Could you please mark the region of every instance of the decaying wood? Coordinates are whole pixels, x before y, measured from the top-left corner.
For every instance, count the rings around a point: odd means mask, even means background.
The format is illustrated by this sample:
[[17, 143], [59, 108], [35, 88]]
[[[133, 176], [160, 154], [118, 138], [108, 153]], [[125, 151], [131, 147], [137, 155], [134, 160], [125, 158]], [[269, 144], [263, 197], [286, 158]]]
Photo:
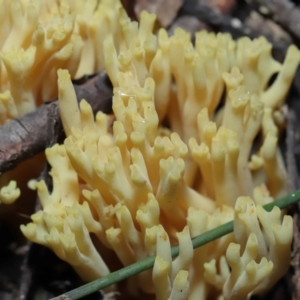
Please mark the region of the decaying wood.
[[[218, 31], [225, 32], [229, 32], [234, 38], [238, 38], [243, 36], [247, 36], [251, 38], [256, 38], [264, 34], [263, 33], [262, 30], [255, 30], [247, 26], [239, 18], [233, 17], [229, 15], [225, 15], [218, 11], [207, 6], [199, 4], [195, 4], [193, 0], [186, 0], [180, 11], [180, 15], [191, 15], [196, 17], [203, 22], [214, 27]], [[290, 43], [279, 42], [271, 35], [266, 35], [266, 37], [272, 44], [277, 57], [283, 57], [285, 54]]]
[[288, 0], [256, 0], [256, 2], [263, 6], [268, 10], [269, 10], [275, 20], [299, 39], [300, 39], [300, 11], [292, 1]]
[[[57, 139], [52, 132], [58, 132], [63, 136], [63, 130], [61, 121], [59, 115], [57, 99], [43, 105], [35, 111], [21, 118], [13, 120], [0, 128], [0, 173], [13, 169], [21, 162], [44, 150], [52, 144], [53, 139]], [[85, 99], [90, 103], [94, 111], [102, 111], [106, 113], [111, 113], [111, 107], [112, 89], [105, 73], [98, 73], [100, 74], [90, 80], [85, 84], [80, 86], [74, 85], [78, 100]]]

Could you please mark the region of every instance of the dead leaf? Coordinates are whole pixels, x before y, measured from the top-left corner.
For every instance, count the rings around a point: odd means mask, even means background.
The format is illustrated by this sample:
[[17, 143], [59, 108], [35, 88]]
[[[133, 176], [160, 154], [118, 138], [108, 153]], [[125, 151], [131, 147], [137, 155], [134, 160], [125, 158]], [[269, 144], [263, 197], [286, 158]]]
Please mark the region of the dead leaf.
[[160, 23], [163, 27], [168, 27], [173, 22], [176, 17], [179, 10], [183, 4], [185, 0], [138, 0], [135, 7], [135, 12], [138, 17], [142, 11], [145, 10], [151, 13], [155, 13], [157, 16], [157, 18]]
[[215, 9], [223, 14], [227, 14], [231, 12], [234, 8], [236, 5], [236, 0], [195, 0], [194, 2], [201, 5], [207, 6], [213, 9]]

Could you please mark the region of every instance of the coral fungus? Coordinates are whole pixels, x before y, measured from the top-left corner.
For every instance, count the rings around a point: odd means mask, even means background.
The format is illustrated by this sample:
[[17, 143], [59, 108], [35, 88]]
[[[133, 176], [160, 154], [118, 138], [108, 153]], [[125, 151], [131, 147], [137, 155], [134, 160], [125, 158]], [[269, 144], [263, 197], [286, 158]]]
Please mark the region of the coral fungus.
[[[154, 268], [138, 275], [135, 283], [128, 281], [128, 290], [136, 294], [139, 290], [156, 295], [157, 299], [204, 299], [214, 297], [221, 299], [246, 299], [271, 287], [286, 271], [289, 264], [292, 233], [291, 217], [281, 215], [278, 208], [267, 214], [261, 206], [286, 192], [286, 172], [278, 146], [279, 131], [277, 125], [280, 106], [283, 102], [300, 59], [300, 51], [291, 45], [283, 65], [271, 57], [271, 45], [263, 38], [252, 40], [245, 38], [235, 41], [227, 34], [214, 34], [203, 31], [196, 34], [195, 47], [190, 40], [190, 34], [179, 28], [171, 37], [161, 28], [157, 35], [153, 35], [154, 15], [143, 12], [139, 25], [123, 15], [117, 29], [104, 39], [104, 65], [114, 87], [113, 115], [109, 116], [99, 112], [94, 116], [90, 106], [82, 99], [78, 108], [71, 81], [72, 73], [65, 70], [58, 70], [59, 110], [67, 138], [62, 145], [56, 145], [45, 152], [52, 169], [53, 191], [49, 192], [44, 181], [30, 183], [37, 191], [43, 208], [32, 216], [32, 222], [20, 228], [28, 239], [49, 247], [61, 258], [69, 262], [84, 280], [90, 281], [106, 274], [110, 271], [88, 235], [92, 232], [105, 247], [114, 251], [124, 266], [151, 255], [157, 254]], [[234, 233], [194, 251], [189, 239], [234, 218]], [[170, 246], [179, 242], [180, 254], [173, 262], [170, 253]], [[274, 73], [279, 73], [270, 87], [269, 80]], [[221, 98], [224, 93], [225, 103], [221, 106]], [[91, 51], [91, 44], [84, 46]], [[253, 146], [256, 141], [255, 153]]]

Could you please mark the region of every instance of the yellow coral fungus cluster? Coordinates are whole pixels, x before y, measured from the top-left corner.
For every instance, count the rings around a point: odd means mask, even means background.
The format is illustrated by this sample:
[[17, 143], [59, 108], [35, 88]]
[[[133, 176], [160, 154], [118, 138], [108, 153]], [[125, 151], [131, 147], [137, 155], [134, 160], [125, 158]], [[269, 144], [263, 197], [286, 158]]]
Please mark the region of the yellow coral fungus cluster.
[[[141, 16], [140, 25], [125, 18], [120, 21], [120, 34], [126, 42], [115, 46], [113, 36], [108, 36], [104, 42], [105, 67], [114, 87], [113, 117], [99, 112], [94, 116], [90, 106], [83, 99], [78, 107], [68, 70], [58, 70], [59, 109], [67, 137], [62, 145], [56, 145], [45, 152], [52, 169], [53, 191], [49, 192], [44, 181], [29, 183], [37, 190], [43, 209], [33, 215], [31, 223], [21, 226], [21, 230], [28, 239], [49, 247], [61, 258], [69, 262], [83, 279], [89, 281], [105, 275], [110, 270], [92, 242], [89, 233], [95, 235], [104, 246], [115, 252], [121, 262], [125, 266], [153, 254], [157, 255], [154, 268], [138, 275], [136, 281], [128, 280], [128, 290], [132, 295], [141, 291], [155, 295], [157, 299], [246, 299], [271, 287], [286, 271], [289, 264], [292, 235], [292, 219], [276, 209], [266, 213], [261, 206], [286, 192], [286, 172], [278, 146], [278, 125], [284, 119], [278, 109], [287, 93], [292, 78], [300, 60], [300, 51], [291, 45], [283, 64], [274, 61], [271, 55], [271, 46], [263, 37], [253, 41], [246, 38], [234, 42], [229, 35], [201, 32], [196, 35], [195, 47], [190, 43], [190, 34], [179, 29], [170, 38], [162, 28], [156, 37], [152, 32], [155, 16], [144, 12]], [[234, 233], [193, 251], [190, 239], [204, 232], [234, 219]], [[172, 262], [170, 246], [179, 243], [180, 255]], [[277, 72], [277, 80], [269, 87], [270, 77]], [[217, 112], [224, 92], [226, 102]], [[257, 139], [257, 152], [252, 154], [254, 139]]]
[[[57, 70], [61, 68], [68, 69], [73, 79], [98, 72], [104, 68], [104, 59], [102, 42], [108, 35], [113, 37], [114, 43], [119, 50], [123, 42], [119, 21], [125, 22], [128, 18], [119, 0], [104, 0], [100, 1], [94, 0], [85, 1], [81, 0], [72, 1], [18, 0], [1, 0], [0, 22], [0, 125], [31, 112], [46, 101], [50, 101], [58, 96], [57, 81]], [[16, 172], [9, 175], [3, 175], [0, 181], [0, 186], [17, 177]], [[11, 189], [11, 186], [4, 186], [3, 191]]]
[[1, 6], [0, 46], [1, 54], [0, 77], [0, 125], [14, 118], [19, 117], [33, 110], [45, 101], [49, 101], [57, 96], [57, 69], [67, 67], [73, 79], [100, 71], [104, 66], [102, 46], [102, 41], [108, 34], [113, 36], [117, 48], [121, 42], [119, 20], [127, 17], [119, 1], [110, 1], [106, 0], [100, 1], [53, 1], [31, 0], [2, 0]]
[[[155, 83], [154, 102], [160, 121], [167, 121], [171, 129], [179, 134], [183, 141], [188, 144], [191, 137], [196, 138], [200, 143], [205, 142], [202, 131], [197, 122], [198, 113], [205, 108], [210, 119], [216, 121], [218, 126], [222, 125], [231, 130], [238, 131], [237, 141], [240, 152], [238, 177], [245, 183], [240, 183], [242, 194], [250, 196], [253, 189], [246, 165], [253, 141], [262, 126], [261, 118], [267, 108], [271, 109], [270, 118], [275, 121], [275, 118], [280, 119], [280, 112], [278, 108], [283, 102], [300, 59], [299, 50], [294, 46], [289, 47], [285, 60], [282, 65], [273, 59], [271, 55], [271, 45], [265, 38], [261, 37], [253, 41], [245, 37], [236, 42], [227, 34], [214, 34], [203, 31], [195, 34], [195, 48], [190, 41], [190, 34], [179, 28], [175, 31], [174, 35], [169, 37], [164, 29], [160, 29], [156, 41], [153, 40], [152, 29], [154, 22], [154, 16], [145, 12], [141, 15], [141, 23], [139, 29], [131, 26], [131, 31], [123, 29], [125, 36], [127, 48], [118, 52], [114, 45], [111, 37], [107, 37], [104, 43], [105, 67], [115, 88], [127, 81], [142, 87], [146, 77], [154, 78]], [[190, 185], [195, 184], [196, 165], [188, 157], [186, 163], [185, 181]], [[216, 113], [216, 108], [219, 106], [225, 86], [227, 96], [225, 107]], [[279, 73], [273, 85], [268, 86], [269, 81], [274, 73]], [[140, 38], [141, 31], [149, 31]], [[208, 130], [214, 130], [211, 123]], [[279, 196], [282, 191], [278, 191], [275, 197]], [[279, 163], [280, 157], [275, 160]]]

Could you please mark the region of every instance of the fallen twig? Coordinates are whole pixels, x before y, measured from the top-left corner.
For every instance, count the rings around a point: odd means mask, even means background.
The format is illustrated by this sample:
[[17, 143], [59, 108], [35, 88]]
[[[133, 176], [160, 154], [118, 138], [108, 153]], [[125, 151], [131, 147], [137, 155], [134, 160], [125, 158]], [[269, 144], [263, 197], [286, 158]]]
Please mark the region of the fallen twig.
[[[13, 120], [5, 125], [0, 127], [0, 173], [13, 169], [20, 163], [40, 152], [51, 145], [53, 140], [58, 138], [53, 134], [59, 132], [63, 136], [63, 130], [60, 118], [56, 100], [46, 103], [33, 112], [21, 118]], [[74, 85], [78, 100], [85, 99], [90, 103], [94, 111], [102, 111], [107, 113], [111, 113], [111, 107], [112, 89], [107, 78], [106, 74], [102, 72], [90, 80], [85, 84], [80, 86]]]

